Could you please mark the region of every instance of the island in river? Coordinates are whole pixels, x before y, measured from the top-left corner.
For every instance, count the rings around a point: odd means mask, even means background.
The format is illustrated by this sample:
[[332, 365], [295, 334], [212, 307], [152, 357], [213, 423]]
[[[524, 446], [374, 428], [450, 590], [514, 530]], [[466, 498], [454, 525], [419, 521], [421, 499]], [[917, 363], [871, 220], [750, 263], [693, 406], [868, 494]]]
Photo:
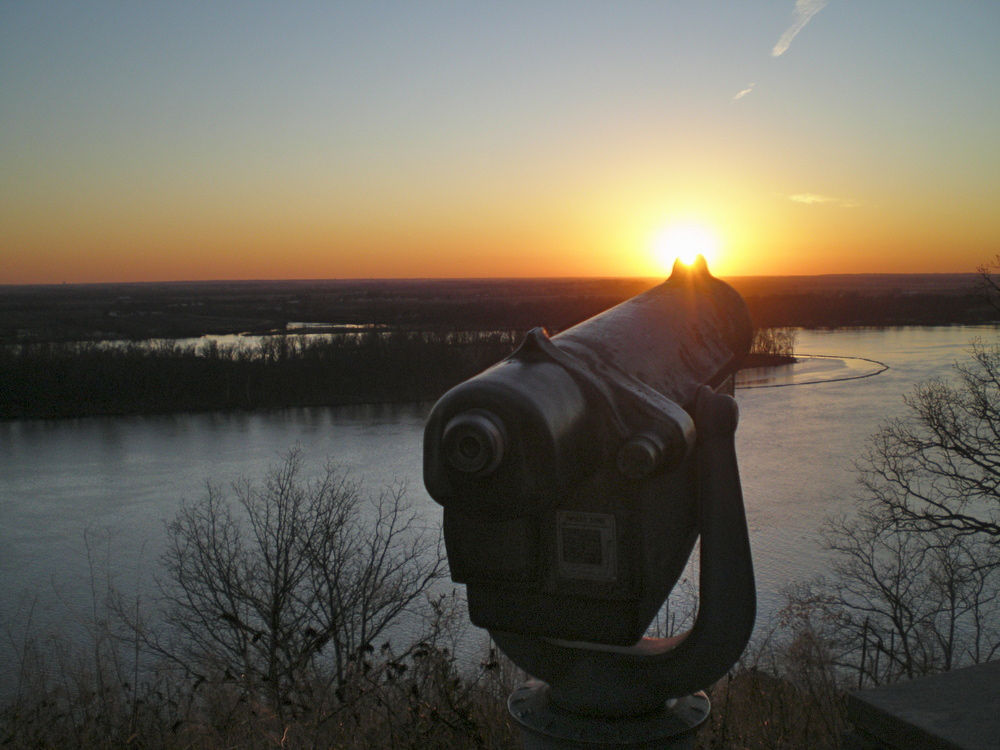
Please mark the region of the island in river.
[[[0, 419], [11, 419], [434, 400], [449, 388], [511, 353], [528, 329], [541, 325], [554, 334], [654, 286], [659, 279], [554, 279], [230, 281], [0, 287]], [[748, 277], [726, 279], [745, 296], [758, 329], [973, 324], [995, 321], [998, 312], [976, 291], [977, 274]], [[761, 346], [745, 367], [793, 362], [791, 346]]]

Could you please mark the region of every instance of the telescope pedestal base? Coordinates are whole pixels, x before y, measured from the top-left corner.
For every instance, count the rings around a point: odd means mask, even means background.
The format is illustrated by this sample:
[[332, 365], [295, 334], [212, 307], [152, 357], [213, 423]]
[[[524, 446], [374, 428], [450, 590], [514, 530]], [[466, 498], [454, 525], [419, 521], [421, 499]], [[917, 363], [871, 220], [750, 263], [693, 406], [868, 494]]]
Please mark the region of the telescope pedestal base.
[[613, 717], [587, 716], [568, 712], [553, 704], [549, 696], [549, 685], [537, 680], [530, 680], [513, 692], [508, 700], [508, 710], [521, 729], [524, 750], [578, 750], [582, 748], [600, 748], [604, 750], [693, 750], [695, 730], [707, 719], [710, 709], [709, 699], [703, 692], [667, 701], [660, 711], [631, 717]]

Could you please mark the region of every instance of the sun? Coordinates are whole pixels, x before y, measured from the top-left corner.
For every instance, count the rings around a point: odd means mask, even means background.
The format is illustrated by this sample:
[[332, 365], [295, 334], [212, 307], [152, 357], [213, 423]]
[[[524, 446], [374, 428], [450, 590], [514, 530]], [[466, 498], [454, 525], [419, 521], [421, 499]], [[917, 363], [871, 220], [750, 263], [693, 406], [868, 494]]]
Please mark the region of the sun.
[[676, 258], [686, 265], [692, 265], [699, 254], [703, 256], [710, 266], [717, 256], [721, 243], [717, 233], [705, 225], [696, 223], [676, 223], [666, 227], [653, 236], [652, 249], [656, 261], [662, 268], [671, 268]]

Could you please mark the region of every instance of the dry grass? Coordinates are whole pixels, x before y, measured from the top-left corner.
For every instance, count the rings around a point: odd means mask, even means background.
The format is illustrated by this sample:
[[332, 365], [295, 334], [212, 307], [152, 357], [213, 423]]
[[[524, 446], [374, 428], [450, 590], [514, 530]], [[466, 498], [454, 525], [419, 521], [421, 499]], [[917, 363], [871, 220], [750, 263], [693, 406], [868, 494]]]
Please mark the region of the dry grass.
[[426, 643], [398, 660], [389, 648], [360, 656], [352, 680], [330, 695], [316, 694], [312, 703], [294, 710], [283, 723], [261, 695], [249, 694], [241, 682], [221, 676], [197, 680], [154, 669], [144, 670], [144, 682], [137, 687], [119, 679], [100, 679], [96, 671], [80, 663], [53, 662], [34, 646], [24, 656], [30, 660], [16, 695], [0, 712], [0, 745], [6, 748], [246, 748], [250, 750], [273, 748], [419, 748], [504, 750], [520, 746], [506, 713], [505, 700], [514, 683], [497, 659], [488, 658], [467, 674], [459, 673], [449, 649]]
[[[31, 643], [22, 654], [22, 676], [17, 693], [0, 711], [0, 747], [9, 748], [154, 748], [162, 750], [244, 748], [251, 750], [311, 748], [364, 749], [368, 748], [513, 750], [520, 747], [520, 738], [506, 711], [506, 698], [523, 676], [506, 659], [491, 649], [479, 663], [458, 670], [452, 650], [438, 643], [423, 643], [398, 658], [390, 647], [367, 650], [357, 658], [350, 680], [330, 695], [318, 690], [281, 721], [262, 693], [251, 695], [241, 681], [220, 675], [198, 680], [161, 669], [145, 668], [138, 686], [123, 678], [106, 649], [101, 670], [80, 655], [86, 652], [54, 640]], [[843, 728], [842, 693], [820, 643], [802, 632], [783, 647], [768, 639], [745, 657], [742, 664], [711, 690], [712, 714], [696, 740], [699, 748], [837, 748]]]

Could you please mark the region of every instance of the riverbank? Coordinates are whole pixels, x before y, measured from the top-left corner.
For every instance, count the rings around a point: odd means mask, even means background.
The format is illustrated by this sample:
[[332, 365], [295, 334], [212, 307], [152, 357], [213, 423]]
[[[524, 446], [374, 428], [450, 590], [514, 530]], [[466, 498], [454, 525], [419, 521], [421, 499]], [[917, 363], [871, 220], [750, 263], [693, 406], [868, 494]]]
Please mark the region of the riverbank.
[[[266, 336], [255, 341], [221, 345], [215, 340], [185, 345], [170, 341], [140, 342], [86, 342], [0, 346], [0, 419], [39, 419], [322, 406], [433, 401], [452, 387], [509, 355], [524, 337], [520, 331], [448, 332], [363, 331], [319, 336]], [[760, 332], [743, 367], [760, 367], [794, 363], [790, 342], [777, 341], [770, 329]]]
[[752, 352], [742, 361], [741, 370], [746, 369], [762, 367], [772, 367], [784, 365], [795, 364], [798, 360], [793, 354], [781, 354]]
[[172, 341], [116, 343], [86, 342], [0, 347], [0, 420], [130, 415], [181, 412], [269, 409], [298, 406], [330, 406], [434, 400], [452, 386], [472, 376], [511, 353], [523, 337], [516, 331], [424, 333], [372, 331], [334, 336], [266, 336], [251, 344], [219, 345], [217, 341], [184, 345]]

